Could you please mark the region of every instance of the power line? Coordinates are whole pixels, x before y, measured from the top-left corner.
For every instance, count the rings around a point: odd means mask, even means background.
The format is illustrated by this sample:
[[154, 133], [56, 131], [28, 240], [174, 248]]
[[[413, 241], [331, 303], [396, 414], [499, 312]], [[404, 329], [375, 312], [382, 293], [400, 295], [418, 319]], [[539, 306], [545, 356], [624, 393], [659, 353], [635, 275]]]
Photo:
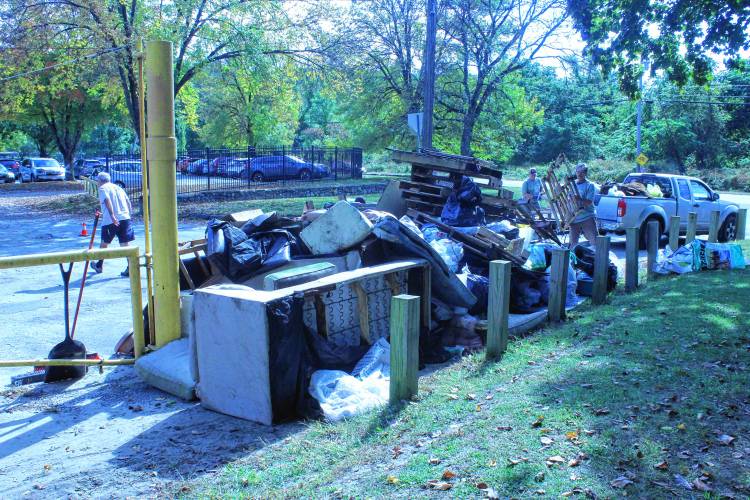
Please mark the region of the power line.
[[0, 78], [0, 83], [43, 72], [62, 66], [68, 65], [87, 60], [96, 58], [109, 53], [113, 53], [124, 49], [130, 46], [130, 44], [107, 49], [81, 57], [58, 63], [40, 69], [17, 73], [8, 77]]

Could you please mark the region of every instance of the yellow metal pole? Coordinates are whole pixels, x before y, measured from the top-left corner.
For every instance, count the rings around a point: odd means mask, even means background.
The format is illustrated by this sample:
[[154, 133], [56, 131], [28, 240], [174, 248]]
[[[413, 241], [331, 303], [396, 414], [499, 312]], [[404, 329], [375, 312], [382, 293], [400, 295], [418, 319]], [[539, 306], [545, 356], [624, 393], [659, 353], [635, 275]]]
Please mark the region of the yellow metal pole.
[[135, 360], [131, 358], [113, 359], [109, 360], [103, 359], [99, 360], [93, 359], [48, 359], [26, 360], [0, 360], [0, 368], [9, 367], [36, 366], [112, 366], [131, 365], [135, 363]]
[[145, 344], [142, 312], [143, 308], [142, 303], [142, 294], [139, 261], [138, 254], [128, 257], [130, 286], [131, 292], [131, 302], [133, 322], [133, 330], [134, 354], [136, 359], [143, 353]]
[[62, 252], [20, 255], [4, 257], [0, 257], [0, 269], [7, 269], [21, 267], [27, 267], [65, 263], [80, 262], [91, 260], [138, 257], [139, 247], [135, 246], [129, 247], [122, 247], [101, 249], [100, 248]]
[[145, 246], [144, 252], [145, 256], [145, 266], [147, 282], [147, 314], [149, 329], [149, 343], [155, 343], [154, 309], [153, 304], [153, 291], [151, 265], [150, 223], [149, 198], [149, 173], [147, 157], [145, 115], [145, 94], [143, 61], [145, 57], [143, 50], [143, 42], [139, 39], [136, 43], [136, 49], [138, 53], [138, 73], [139, 117], [139, 142], [141, 147], [142, 189], [143, 216], [144, 224]]
[[149, 163], [153, 169], [150, 189], [152, 197], [154, 217], [153, 226], [153, 258], [156, 346], [160, 347], [180, 337], [179, 274], [176, 192], [176, 145], [174, 121], [174, 85], [172, 61], [172, 43], [167, 41], [149, 41], [146, 45], [146, 71], [148, 112], [147, 119], [148, 130], [147, 147]]

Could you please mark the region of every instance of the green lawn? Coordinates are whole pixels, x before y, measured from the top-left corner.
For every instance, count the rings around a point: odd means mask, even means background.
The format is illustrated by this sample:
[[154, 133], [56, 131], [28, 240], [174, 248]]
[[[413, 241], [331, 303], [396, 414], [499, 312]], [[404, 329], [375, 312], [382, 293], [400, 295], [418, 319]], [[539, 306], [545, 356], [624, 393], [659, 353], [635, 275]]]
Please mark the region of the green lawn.
[[[607, 305], [596, 308], [584, 305], [571, 315], [571, 321], [511, 342], [503, 360], [487, 363], [477, 354], [420, 379], [420, 396], [400, 409], [383, 409], [337, 424], [313, 422], [303, 431], [230, 464], [216, 476], [185, 489], [191, 495], [230, 497], [412, 497], [429, 495], [428, 482], [451, 491], [432, 494], [474, 498], [486, 494], [477, 485], [492, 489], [501, 497], [564, 496], [613, 497], [625, 494], [639, 498], [711, 497], [747, 498], [750, 493], [750, 358], [750, 269], [743, 271], [714, 271], [661, 279], [628, 296], [618, 290]], [[745, 254], [750, 257], [750, 244], [744, 244]]]

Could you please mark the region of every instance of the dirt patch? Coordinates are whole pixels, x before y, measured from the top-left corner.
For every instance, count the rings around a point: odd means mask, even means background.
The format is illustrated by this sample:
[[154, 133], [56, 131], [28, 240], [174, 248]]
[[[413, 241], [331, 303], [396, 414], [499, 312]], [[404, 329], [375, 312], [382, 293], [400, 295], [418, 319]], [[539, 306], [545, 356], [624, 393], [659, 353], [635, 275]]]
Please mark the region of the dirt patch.
[[301, 425], [264, 426], [205, 410], [197, 403], [184, 402], [150, 387], [140, 381], [131, 367], [121, 367], [101, 374], [92, 370], [85, 378], [74, 383], [44, 384], [0, 393], [0, 427], [4, 428], [0, 440], [0, 488], [7, 498], [50, 498], [163, 496], [162, 492], [173, 491], [186, 480], [197, 479], [216, 470], [226, 463], [279, 440], [300, 429]]

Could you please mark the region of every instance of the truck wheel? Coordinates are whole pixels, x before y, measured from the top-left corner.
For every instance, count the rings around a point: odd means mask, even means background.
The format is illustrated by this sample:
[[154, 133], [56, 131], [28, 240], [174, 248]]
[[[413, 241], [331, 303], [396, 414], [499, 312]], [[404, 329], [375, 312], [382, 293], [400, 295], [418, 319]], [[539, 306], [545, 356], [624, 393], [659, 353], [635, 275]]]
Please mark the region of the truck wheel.
[[647, 236], [648, 238], [648, 223], [652, 221], [657, 221], [659, 225], [659, 243], [657, 244], [657, 248], [661, 245], [661, 241], [664, 231], [664, 223], [657, 217], [652, 216], [647, 218], [643, 223], [640, 229], [639, 240], [639, 246], [640, 250], [646, 250], [648, 245]]
[[720, 242], [726, 242], [735, 240], [737, 235], [737, 219], [735, 214], [728, 215], [720, 229], [719, 233], [718, 238]]

